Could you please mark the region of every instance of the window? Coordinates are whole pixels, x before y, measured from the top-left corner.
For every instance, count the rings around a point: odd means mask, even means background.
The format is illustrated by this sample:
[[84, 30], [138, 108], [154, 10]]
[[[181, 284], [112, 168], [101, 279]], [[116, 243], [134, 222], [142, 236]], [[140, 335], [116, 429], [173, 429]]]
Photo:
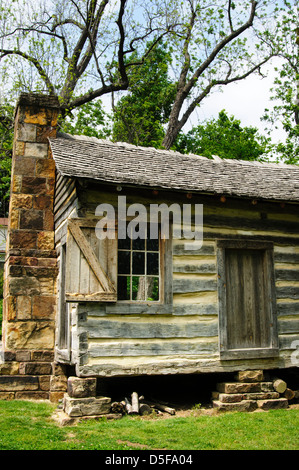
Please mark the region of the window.
[[118, 289], [118, 301], [160, 301], [160, 247], [159, 239], [150, 239], [147, 235], [142, 238], [132, 239], [132, 234], [127, 234], [127, 238], [118, 240], [118, 277], [117, 281]]
[[134, 240], [130, 235], [125, 239], [111, 238], [97, 239], [95, 228], [99, 219], [71, 218], [68, 222], [66, 257], [65, 298], [67, 302], [98, 302], [100, 311], [108, 313], [139, 314], [168, 314], [172, 313], [172, 239], [161, 239], [160, 235], [155, 239], [145, 236]]
[[219, 301], [220, 353], [222, 358], [232, 358], [273, 356], [278, 352], [276, 324], [276, 308], [273, 261], [273, 245], [267, 242], [222, 240], [218, 244], [218, 255]]

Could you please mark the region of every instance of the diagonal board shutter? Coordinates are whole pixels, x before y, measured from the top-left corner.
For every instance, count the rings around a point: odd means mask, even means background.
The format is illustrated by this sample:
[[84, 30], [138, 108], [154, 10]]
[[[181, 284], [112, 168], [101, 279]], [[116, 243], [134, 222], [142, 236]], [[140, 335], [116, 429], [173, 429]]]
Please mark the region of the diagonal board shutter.
[[116, 287], [117, 279], [117, 238], [99, 240], [96, 236], [95, 227], [98, 220], [92, 219], [68, 219], [68, 227], [66, 256], [66, 301], [78, 302], [81, 301], [93, 301], [116, 302], [117, 298], [117, 291]]

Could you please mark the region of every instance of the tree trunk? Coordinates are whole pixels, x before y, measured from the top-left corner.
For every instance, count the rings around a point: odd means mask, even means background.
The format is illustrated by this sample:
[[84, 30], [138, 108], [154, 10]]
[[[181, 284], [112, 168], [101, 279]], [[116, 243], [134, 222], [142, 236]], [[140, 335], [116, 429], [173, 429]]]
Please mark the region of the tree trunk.
[[177, 92], [176, 99], [170, 114], [169, 120], [166, 132], [163, 140], [162, 145], [166, 150], [169, 150], [173, 144], [183, 126], [184, 125], [180, 123], [179, 116], [186, 97], [183, 92], [183, 88]]

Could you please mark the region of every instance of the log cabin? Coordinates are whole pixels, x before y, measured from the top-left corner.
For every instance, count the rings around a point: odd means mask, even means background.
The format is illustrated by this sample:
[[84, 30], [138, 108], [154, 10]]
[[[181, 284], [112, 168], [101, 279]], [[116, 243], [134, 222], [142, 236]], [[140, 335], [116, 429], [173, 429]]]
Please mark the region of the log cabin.
[[[298, 367], [299, 321], [299, 167], [294, 165], [204, 158], [199, 156], [105, 141], [84, 136], [73, 136], [57, 132], [58, 100], [51, 96], [22, 94], [17, 105], [6, 262], [2, 352], [3, 367], [0, 378], [0, 392], [20, 397], [25, 393], [39, 397], [58, 396], [60, 392], [54, 367], [73, 366], [77, 377], [116, 377], [211, 373], [282, 369]], [[192, 229], [195, 234], [197, 209], [201, 209], [201, 238], [197, 239], [174, 229], [179, 223], [169, 209], [169, 232], [166, 237], [162, 229], [162, 217], [155, 221], [156, 237], [149, 236], [151, 207], [184, 210], [190, 215]], [[115, 217], [113, 227], [106, 225], [106, 236], [99, 237], [99, 225], [111, 207]], [[137, 224], [136, 214], [141, 206], [146, 210], [146, 220]], [[129, 235], [134, 227], [139, 237]], [[121, 208], [126, 220], [118, 216]], [[7, 386], [9, 375], [14, 383]], [[52, 385], [46, 385], [46, 376]]]

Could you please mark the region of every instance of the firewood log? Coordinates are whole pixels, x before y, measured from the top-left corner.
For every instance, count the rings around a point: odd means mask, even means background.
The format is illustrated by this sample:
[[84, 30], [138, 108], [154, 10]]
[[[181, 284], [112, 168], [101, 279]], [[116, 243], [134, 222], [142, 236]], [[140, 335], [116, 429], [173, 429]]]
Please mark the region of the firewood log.
[[132, 409], [132, 413], [138, 414], [139, 412], [139, 400], [137, 392], [133, 392], [131, 396]]
[[148, 404], [144, 403], [141, 403], [139, 409], [139, 413], [141, 416], [146, 415], [150, 415], [153, 411], [153, 410]]
[[287, 387], [284, 393], [284, 397], [288, 399], [289, 400], [291, 400], [295, 398], [295, 392], [292, 390], [288, 388]]
[[285, 391], [287, 387], [287, 386], [286, 382], [281, 379], [277, 378], [276, 377], [273, 381], [273, 386], [274, 390], [281, 394], [283, 394]]
[[159, 403], [148, 401], [146, 399], [145, 403], [152, 407], [156, 409], [167, 413], [173, 415], [175, 414], [175, 409], [172, 408], [167, 406], [160, 403]]
[[118, 413], [125, 414], [126, 410], [125, 404], [121, 402], [113, 402], [111, 405], [111, 411], [114, 413]]
[[125, 400], [125, 407], [128, 414], [132, 414], [132, 406], [128, 399], [126, 397]]

